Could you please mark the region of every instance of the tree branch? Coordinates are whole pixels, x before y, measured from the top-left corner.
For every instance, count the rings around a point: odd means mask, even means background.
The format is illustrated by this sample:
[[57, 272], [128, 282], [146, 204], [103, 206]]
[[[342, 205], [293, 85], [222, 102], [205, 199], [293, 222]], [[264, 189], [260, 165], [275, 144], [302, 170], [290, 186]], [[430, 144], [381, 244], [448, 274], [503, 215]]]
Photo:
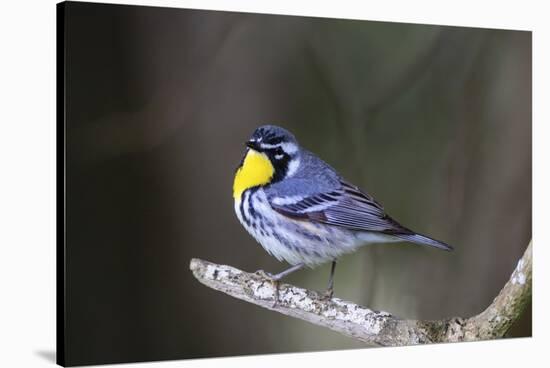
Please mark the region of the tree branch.
[[271, 281], [255, 273], [248, 273], [226, 265], [220, 265], [197, 259], [191, 259], [190, 268], [196, 278], [204, 285], [250, 303], [333, 330], [371, 345], [394, 346], [442, 342], [471, 341], [502, 337], [519, 317], [531, 298], [532, 264], [532, 246], [530, 242], [523, 256], [519, 261], [509, 280], [488, 308], [481, 313], [470, 318], [454, 318], [434, 321], [406, 320], [394, 316], [386, 312], [374, 311], [362, 306], [336, 298], [327, 301], [320, 293], [283, 283], [279, 285], [279, 302], [274, 306], [275, 288]]

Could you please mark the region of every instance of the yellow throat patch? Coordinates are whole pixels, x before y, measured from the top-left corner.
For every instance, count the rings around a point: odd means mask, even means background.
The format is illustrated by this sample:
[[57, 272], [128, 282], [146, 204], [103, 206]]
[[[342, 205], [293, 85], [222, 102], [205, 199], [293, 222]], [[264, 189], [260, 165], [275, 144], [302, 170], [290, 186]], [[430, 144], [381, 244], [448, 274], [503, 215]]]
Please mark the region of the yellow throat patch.
[[234, 180], [233, 189], [233, 196], [235, 200], [240, 200], [242, 193], [246, 190], [252, 187], [269, 183], [273, 177], [275, 170], [268, 157], [264, 153], [258, 152], [252, 149], [249, 149], [245, 157], [241, 166], [237, 169]]

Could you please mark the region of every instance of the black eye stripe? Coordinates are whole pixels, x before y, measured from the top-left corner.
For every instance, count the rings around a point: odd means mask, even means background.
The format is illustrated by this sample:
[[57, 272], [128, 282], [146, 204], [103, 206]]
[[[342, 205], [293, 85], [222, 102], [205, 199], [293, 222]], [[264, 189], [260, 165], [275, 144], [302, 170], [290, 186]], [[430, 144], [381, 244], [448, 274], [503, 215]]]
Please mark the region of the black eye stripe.
[[279, 144], [283, 142], [283, 138], [281, 137], [275, 137], [273, 138], [268, 138], [265, 142], [265, 143], [273, 145]]
[[254, 135], [253, 138], [258, 141], [260, 141], [265, 144], [273, 145], [277, 145], [286, 141], [283, 137], [277, 136], [270, 134], [265, 135], [259, 134], [258, 135]]
[[288, 154], [280, 147], [276, 147], [274, 148], [270, 148], [264, 149], [264, 153], [265, 152], [272, 155], [281, 155], [288, 156]]
[[288, 165], [290, 161], [290, 156], [285, 153], [281, 153], [282, 157], [278, 159], [274, 156], [278, 155], [271, 150], [268, 154], [272, 163], [275, 168], [275, 174], [273, 178], [271, 183], [278, 182], [284, 178], [288, 170]]

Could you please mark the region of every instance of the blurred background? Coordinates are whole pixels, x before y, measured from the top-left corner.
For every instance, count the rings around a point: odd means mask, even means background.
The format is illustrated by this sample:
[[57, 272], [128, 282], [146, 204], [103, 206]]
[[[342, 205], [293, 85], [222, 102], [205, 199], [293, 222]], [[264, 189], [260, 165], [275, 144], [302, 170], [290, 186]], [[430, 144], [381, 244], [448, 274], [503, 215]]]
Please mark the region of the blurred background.
[[[340, 259], [335, 280], [335, 296], [404, 318], [436, 319], [477, 314], [489, 305], [509, 277], [531, 238], [531, 32], [514, 31], [114, 5], [65, 3], [66, 47], [66, 307], [66, 348], [68, 365], [358, 348], [363, 344], [331, 331], [247, 304], [200, 285], [188, 269], [190, 258], [197, 257], [251, 271], [261, 268], [276, 273], [288, 267], [268, 255], [242, 228], [234, 214], [231, 192], [233, 173], [244, 151], [243, 143], [258, 125], [272, 123], [289, 128], [306, 148], [314, 152], [383, 204], [388, 213], [406, 226], [454, 245], [456, 251], [449, 253], [405, 243], [373, 245]], [[325, 290], [330, 265], [292, 274], [286, 281], [310, 289]], [[531, 335], [531, 307], [508, 334], [515, 337]]]

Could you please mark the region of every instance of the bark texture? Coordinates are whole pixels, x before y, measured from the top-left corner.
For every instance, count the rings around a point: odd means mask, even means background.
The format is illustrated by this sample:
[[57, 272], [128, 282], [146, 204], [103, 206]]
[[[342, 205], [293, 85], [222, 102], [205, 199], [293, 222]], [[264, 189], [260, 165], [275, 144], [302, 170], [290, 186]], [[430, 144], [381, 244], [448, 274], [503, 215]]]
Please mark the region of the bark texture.
[[336, 298], [329, 300], [320, 293], [283, 283], [279, 284], [278, 301], [275, 305], [276, 287], [270, 280], [256, 273], [248, 273], [226, 265], [220, 265], [198, 259], [191, 259], [190, 268], [196, 278], [204, 285], [237, 298], [280, 313], [326, 327], [371, 345], [389, 346], [410, 345], [430, 343], [484, 340], [503, 337], [515, 320], [519, 318], [522, 312], [531, 299], [532, 269], [532, 246], [530, 242], [524, 254], [519, 261], [509, 280], [491, 304], [480, 314], [467, 318], [459, 317], [441, 320], [405, 320], [382, 311], [375, 311], [353, 303]]

